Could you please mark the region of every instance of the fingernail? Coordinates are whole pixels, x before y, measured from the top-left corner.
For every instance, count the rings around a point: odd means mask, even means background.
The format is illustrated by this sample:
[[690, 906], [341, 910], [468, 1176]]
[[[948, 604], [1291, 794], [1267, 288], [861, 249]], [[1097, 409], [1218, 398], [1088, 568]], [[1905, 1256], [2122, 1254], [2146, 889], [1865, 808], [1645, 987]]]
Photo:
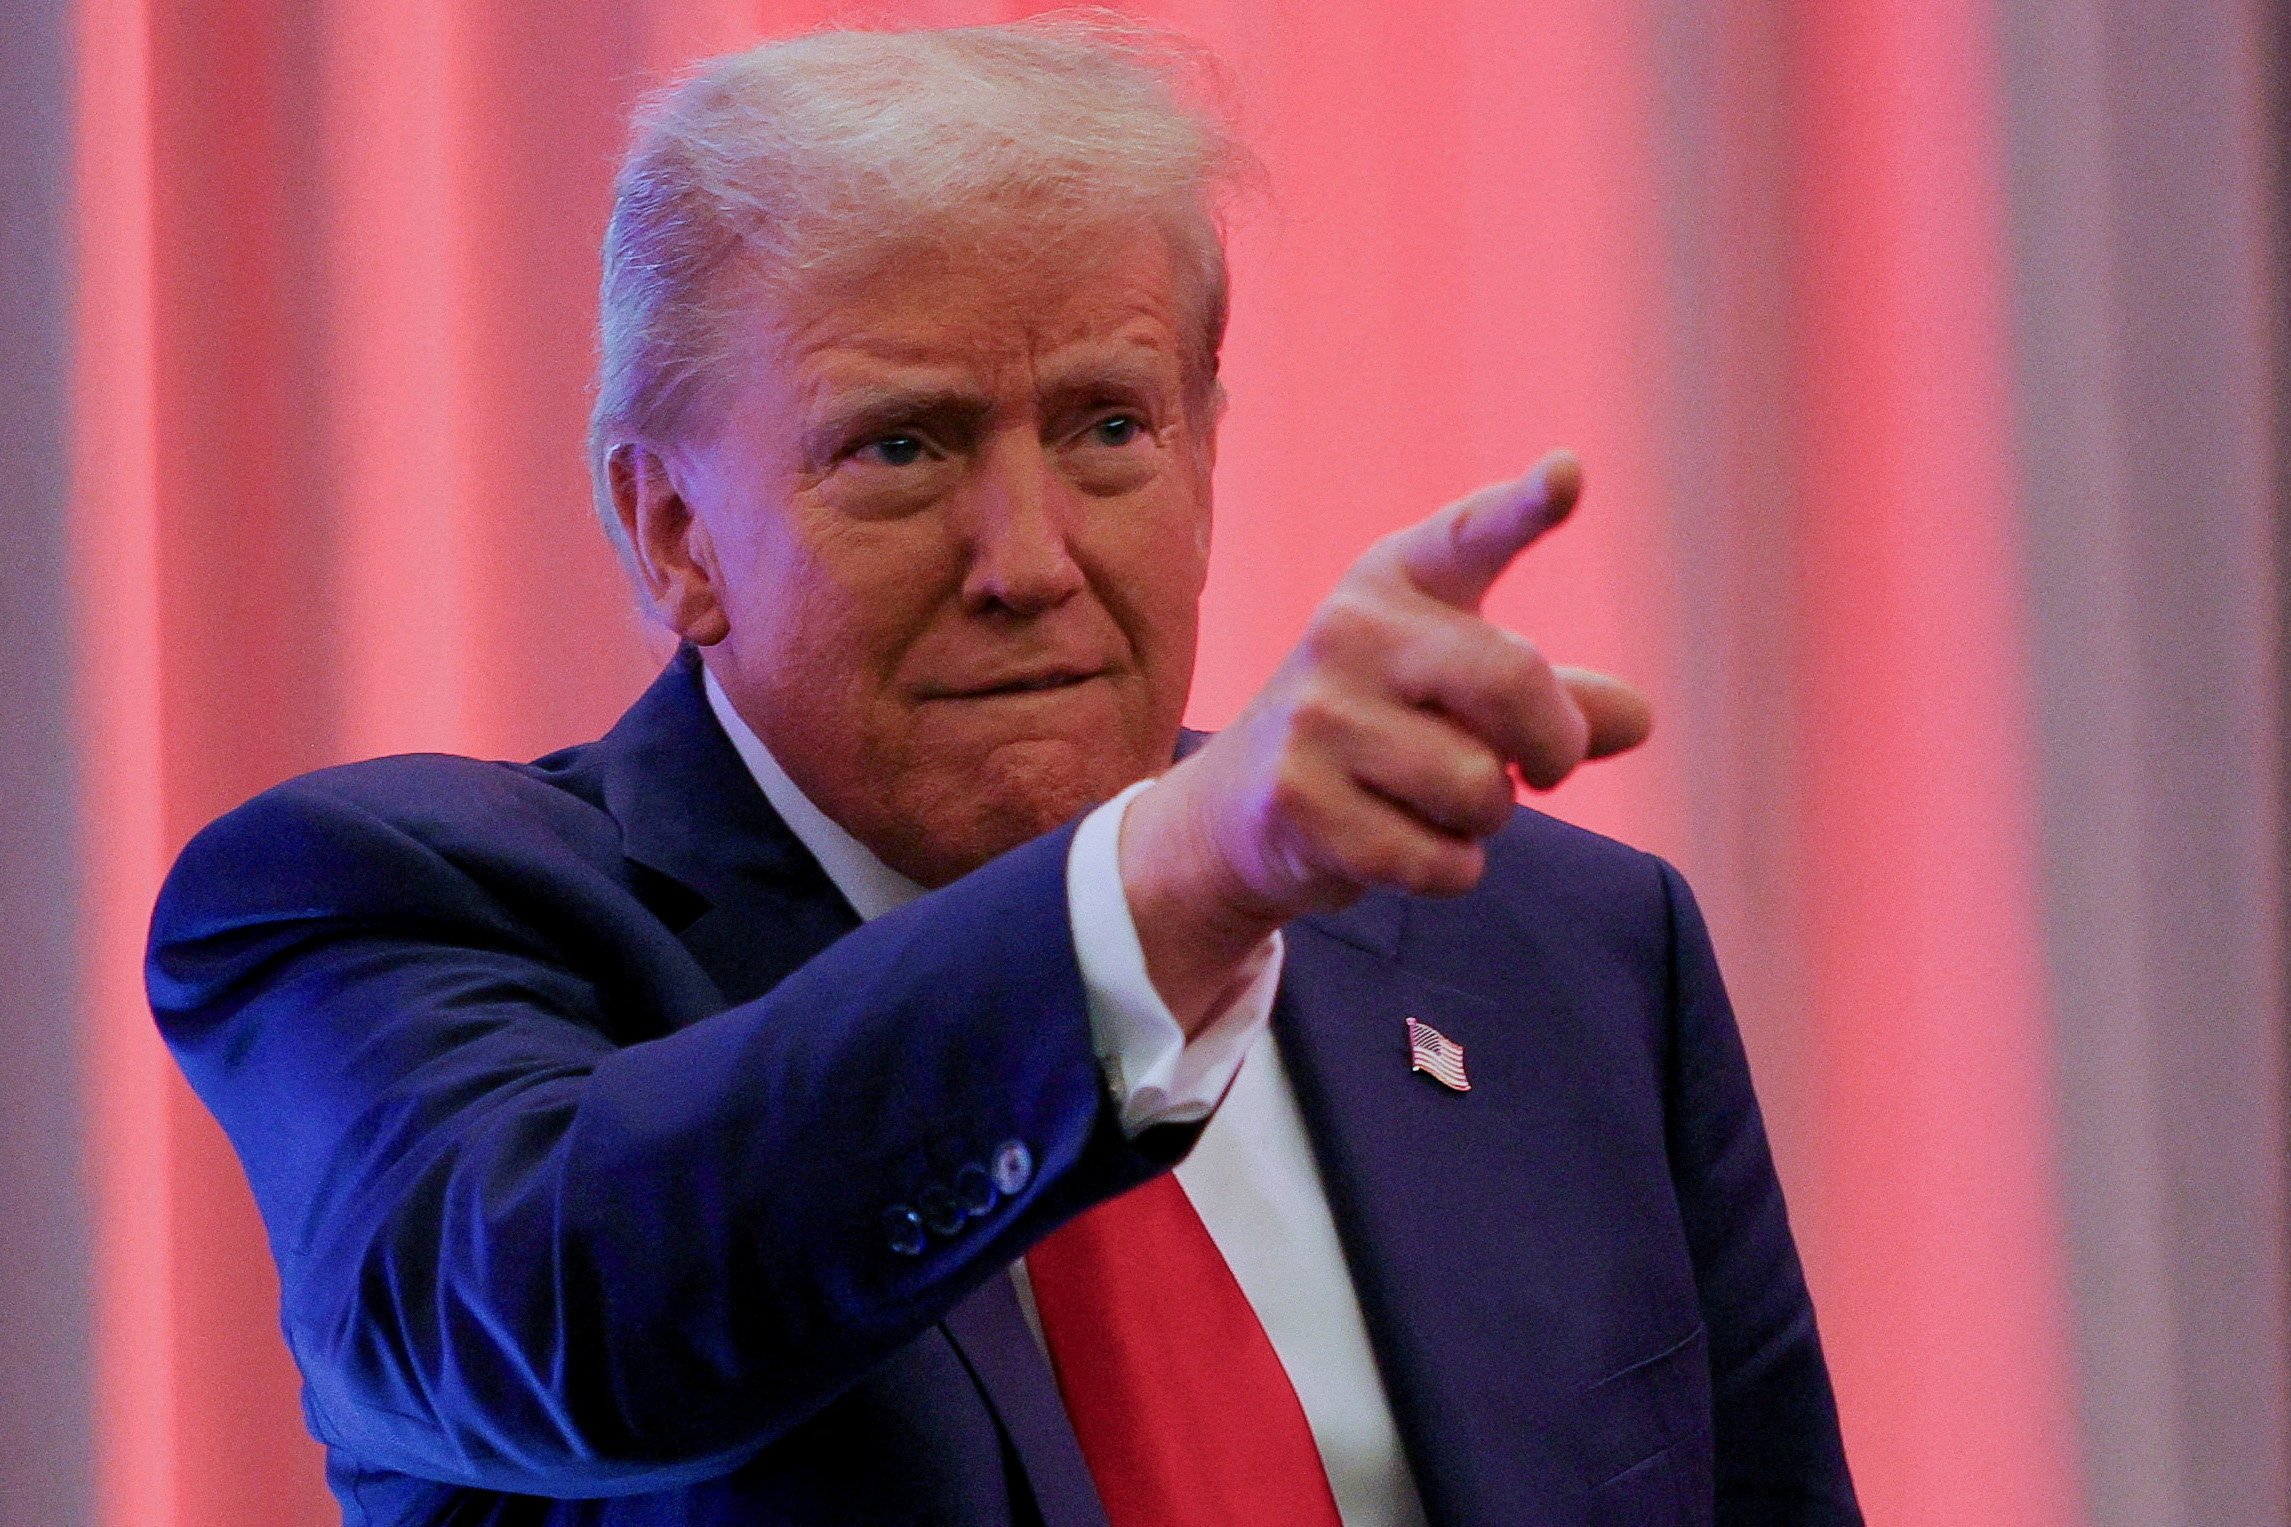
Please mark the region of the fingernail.
[[1563, 449], [1552, 452], [1539, 466], [1537, 475], [1547, 504], [1569, 504], [1580, 491], [1583, 473], [1580, 461], [1572, 452]]

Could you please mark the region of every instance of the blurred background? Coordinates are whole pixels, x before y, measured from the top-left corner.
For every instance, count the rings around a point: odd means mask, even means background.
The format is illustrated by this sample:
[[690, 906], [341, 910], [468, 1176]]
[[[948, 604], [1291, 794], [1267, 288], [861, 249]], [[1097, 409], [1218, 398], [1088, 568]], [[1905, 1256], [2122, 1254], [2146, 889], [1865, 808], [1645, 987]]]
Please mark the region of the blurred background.
[[[1677, 860], [1710, 910], [1768, 1109], [1872, 1522], [1950, 1527], [2262, 1527], [2291, 1520], [2291, 1223], [2287, 1223], [2284, 663], [2287, 326], [2282, 204], [2291, 116], [2275, 82], [2291, 14], [2258, 0], [1174, 0], [1137, 7], [1215, 51], [1270, 188], [1239, 215], [1216, 557], [1194, 721], [1229, 718], [1366, 541], [1563, 442], [1588, 463], [1586, 509], [1500, 588], [1491, 610], [1562, 658], [1633, 675], [1656, 696], [1654, 743], [1561, 789], [1549, 808]], [[0, 0], [0, 1524], [275, 1527], [333, 1519], [276, 1327], [274, 1275], [235, 1161], [150, 1032], [137, 963], [157, 879], [191, 831], [254, 791], [315, 765], [410, 748], [522, 757], [601, 732], [659, 661], [590, 517], [581, 461], [598, 239], [630, 101], [687, 60], [852, 13], [786, 0]], [[1039, 8], [948, 0], [872, 7], [863, 20], [943, 25]]]

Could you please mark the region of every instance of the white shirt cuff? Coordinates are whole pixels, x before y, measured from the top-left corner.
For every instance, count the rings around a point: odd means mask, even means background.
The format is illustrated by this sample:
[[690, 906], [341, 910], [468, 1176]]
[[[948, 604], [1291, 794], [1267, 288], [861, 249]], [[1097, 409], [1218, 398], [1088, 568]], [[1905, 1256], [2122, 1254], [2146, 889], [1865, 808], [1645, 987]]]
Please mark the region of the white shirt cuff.
[[1269, 1021], [1284, 956], [1283, 942], [1277, 931], [1252, 953], [1209, 1021], [1189, 1041], [1151, 981], [1120, 874], [1118, 854], [1121, 825], [1129, 803], [1151, 780], [1133, 785], [1085, 817], [1070, 844], [1067, 871], [1069, 916], [1095, 1048], [1119, 1109], [1120, 1123], [1130, 1137], [1158, 1124], [1195, 1122], [1214, 1112], [1251, 1045]]

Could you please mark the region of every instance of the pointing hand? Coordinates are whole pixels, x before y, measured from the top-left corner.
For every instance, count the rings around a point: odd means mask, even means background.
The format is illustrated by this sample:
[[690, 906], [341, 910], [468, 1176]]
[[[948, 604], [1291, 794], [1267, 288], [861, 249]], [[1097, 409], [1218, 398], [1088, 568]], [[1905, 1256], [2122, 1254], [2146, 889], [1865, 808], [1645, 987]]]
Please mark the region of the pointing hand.
[[1484, 488], [1369, 547], [1315, 613], [1301, 642], [1238, 719], [1131, 802], [1119, 847], [1124, 884], [1155, 983], [1188, 1031], [1201, 1022], [1247, 952], [1294, 915], [1347, 904], [1375, 886], [1445, 896], [1470, 891], [1485, 868], [1481, 841], [1508, 821], [1514, 801], [1512, 770], [1536, 790], [1554, 787], [1580, 763], [1636, 747], [1652, 728], [1646, 699], [1619, 679], [1551, 665], [1531, 643], [1479, 617], [1479, 605], [1492, 584], [1523, 551], [1570, 514], [1581, 490], [1581, 468], [1572, 455], [1558, 451], [1517, 480]]

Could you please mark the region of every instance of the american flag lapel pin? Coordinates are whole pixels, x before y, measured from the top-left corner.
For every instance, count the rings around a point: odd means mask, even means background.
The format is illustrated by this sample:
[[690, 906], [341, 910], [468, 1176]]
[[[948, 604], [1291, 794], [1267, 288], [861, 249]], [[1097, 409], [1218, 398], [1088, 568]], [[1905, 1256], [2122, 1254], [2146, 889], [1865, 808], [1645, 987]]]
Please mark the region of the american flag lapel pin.
[[1464, 1047], [1411, 1015], [1407, 1020], [1411, 1070], [1424, 1073], [1451, 1090], [1459, 1092], [1470, 1091], [1470, 1085], [1466, 1071]]

